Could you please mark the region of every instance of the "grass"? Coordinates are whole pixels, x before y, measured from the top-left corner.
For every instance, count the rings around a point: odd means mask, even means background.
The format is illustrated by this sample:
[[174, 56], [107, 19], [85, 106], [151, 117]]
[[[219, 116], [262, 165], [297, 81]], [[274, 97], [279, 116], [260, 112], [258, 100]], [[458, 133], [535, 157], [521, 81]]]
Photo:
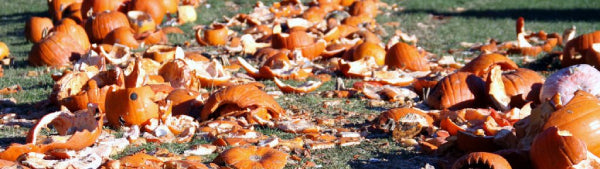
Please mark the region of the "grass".
[[[600, 12], [600, 1], [588, 0], [563, 1], [559, 0], [538, 1], [508, 0], [481, 0], [477, 1], [463, 0], [450, 1], [444, 0], [405, 0], [399, 1], [381, 0], [390, 4], [396, 3], [399, 8], [395, 10], [384, 9], [377, 19], [379, 23], [396, 22], [400, 23], [400, 27], [384, 26], [387, 35], [382, 38], [385, 42], [397, 28], [409, 34], [415, 34], [419, 39], [418, 45], [439, 56], [451, 55], [457, 58], [473, 57], [479, 53], [467, 52], [460, 42], [483, 43], [492, 38], [502, 41], [515, 40], [514, 26], [516, 18], [523, 15], [526, 23], [525, 28], [532, 31], [561, 32], [566, 28], [576, 25], [578, 34], [593, 32], [600, 29], [600, 19], [596, 14]], [[14, 64], [4, 67], [4, 77], [0, 78], [0, 89], [17, 84], [23, 87], [24, 91], [8, 95], [0, 95], [0, 98], [16, 98], [18, 107], [9, 110], [24, 115], [37, 111], [33, 105], [47, 98], [52, 89], [53, 82], [49, 75], [56, 71], [27, 65], [27, 56], [32, 44], [24, 38], [23, 28], [27, 19], [32, 16], [47, 16], [46, 2], [39, 0], [0, 1], [0, 40], [8, 45], [15, 60]], [[439, 160], [431, 156], [420, 154], [412, 148], [402, 147], [385, 135], [374, 135], [358, 146], [312, 151], [310, 156], [304, 155], [302, 161], [289, 164], [288, 168], [302, 167], [305, 162], [310, 161], [327, 168], [420, 168], [428, 164], [434, 164]], [[358, 128], [367, 125], [366, 121], [382, 111], [399, 105], [387, 104], [380, 107], [369, 107], [366, 100], [357, 98], [345, 99], [324, 98], [317, 94], [312, 93], [302, 95], [288, 94], [276, 99], [285, 108], [311, 112], [315, 118], [331, 118], [339, 116], [349, 116], [346, 126]], [[170, 43], [180, 45], [187, 41], [191, 43], [193, 48], [197, 49], [192, 27], [199, 24], [205, 25], [215, 21], [222, 21], [222, 16], [232, 16], [237, 13], [250, 11], [255, 2], [242, 0], [227, 1], [209, 0], [207, 4], [198, 8], [198, 21], [179, 27], [186, 32], [182, 35], [174, 34], [169, 35]], [[191, 143], [181, 144], [146, 144], [128, 147], [125, 151], [112, 157], [116, 158], [143, 150], [154, 151], [158, 148], [165, 148], [174, 153], [180, 153], [194, 144], [209, 143], [205, 140], [195, 139]], [[5, 148], [9, 143], [24, 142], [24, 134], [28, 129], [24, 127], [5, 127], [0, 127], [0, 147]], [[540, 56], [537, 62], [521, 65], [535, 70], [547, 75], [558, 68], [557, 60], [548, 56]], [[283, 132], [277, 129], [265, 128], [256, 128], [262, 133], [268, 135], [276, 135], [281, 138], [292, 138], [298, 135]], [[333, 80], [324, 84], [318, 91], [325, 91], [333, 89], [335, 84]], [[323, 107], [323, 102], [341, 100], [339, 106]], [[346, 86], [350, 86], [357, 79], [344, 79]], [[264, 81], [269, 89], [276, 89], [271, 81]], [[32, 71], [37, 72], [38, 76], [27, 76]], [[213, 154], [206, 158], [208, 162], [217, 155]], [[285, 81], [291, 85], [299, 82]], [[269, 5], [273, 0], [263, 2]], [[199, 48], [206, 51], [214, 49]], [[449, 53], [450, 50], [459, 52]], [[117, 131], [115, 135], [122, 135]]]

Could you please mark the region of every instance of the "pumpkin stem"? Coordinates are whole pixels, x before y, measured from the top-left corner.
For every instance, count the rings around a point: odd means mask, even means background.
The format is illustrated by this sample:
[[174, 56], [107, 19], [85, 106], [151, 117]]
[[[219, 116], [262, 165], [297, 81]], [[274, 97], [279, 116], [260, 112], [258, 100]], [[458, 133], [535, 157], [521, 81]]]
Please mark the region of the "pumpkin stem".
[[42, 31], [42, 38], [43, 40], [46, 36], [47, 38], [47, 35], [50, 33], [48, 28], [44, 28]]

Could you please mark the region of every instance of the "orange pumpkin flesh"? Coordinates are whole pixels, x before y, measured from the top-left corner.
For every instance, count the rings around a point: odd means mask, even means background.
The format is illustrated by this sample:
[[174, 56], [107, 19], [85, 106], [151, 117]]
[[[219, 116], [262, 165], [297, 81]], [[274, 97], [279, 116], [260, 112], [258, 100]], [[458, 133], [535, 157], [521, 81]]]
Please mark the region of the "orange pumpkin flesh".
[[271, 148], [267, 147], [245, 146], [247, 147], [235, 147], [227, 150], [220, 154], [213, 162], [220, 164], [224, 166], [238, 169], [253, 168], [265, 168], [280, 169], [284, 168], [287, 162], [288, 154]]

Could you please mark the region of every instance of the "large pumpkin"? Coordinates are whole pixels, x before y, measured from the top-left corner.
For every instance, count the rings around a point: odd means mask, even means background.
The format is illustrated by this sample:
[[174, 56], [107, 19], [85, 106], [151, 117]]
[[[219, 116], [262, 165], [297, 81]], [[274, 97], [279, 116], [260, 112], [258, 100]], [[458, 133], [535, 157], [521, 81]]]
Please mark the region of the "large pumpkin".
[[427, 59], [419, 53], [416, 47], [410, 45], [402, 42], [398, 42], [389, 49], [385, 57], [385, 64], [391, 67], [399, 68], [403, 70], [420, 71], [426, 71], [430, 70]]
[[38, 66], [48, 65], [49, 66], [64, 66], [70, 63], [69, 61], [73, 56], [77, 57], [87, 52], [80, 46], [78, 42], [65, 33], [59, 32], [55, 32], [50, 35], [34, 45], [30, 51], [28, 60], [31, 65]]
[[465, 108], [481, 107], [484, 106], [487, 100], [485, 97], [485, 82], [480, 78], [471, 73], [463, 72], [457, 72], [447, 76], [438, 82], [427, 97], [425, 101], [426, 104], [437, 109], [446, 109], [455, 110]]
[[68, 34], [74, 39], [82, 46], [85, 51], [89, 50], [91, 46], [88, 35], [86, 33], [85, 29], [74, 21], [75, 20], [69, 19], [63, 19], [60, 24], [53, 29], [54, 31], [66, 33]]
[[555, 126], [562, 130], [566, 130], [572, 133], [572, 135], [584, 141], [589, 151], [597, 156], [600, 156], [600, 133], [597, 132], [597, 126], [600, 122], [600, 114], [598, 113], [600, 110], [600, 100], [585, 91], [580, 90], [574, 93], [575, 95], [566, 105], [552, 113], [542, 128], [546, 129]]
[[120, 12], [116, 11], [106, 11], [96, 15], [96, 16], [89, 19], [88, 20], [85, 25], [86, 31], [88, 33], [89, 37], [92, 42], [100, 42], [112, 31], [120, 27], [124, 26], [129, 27], [129, 22], [126, 15]]

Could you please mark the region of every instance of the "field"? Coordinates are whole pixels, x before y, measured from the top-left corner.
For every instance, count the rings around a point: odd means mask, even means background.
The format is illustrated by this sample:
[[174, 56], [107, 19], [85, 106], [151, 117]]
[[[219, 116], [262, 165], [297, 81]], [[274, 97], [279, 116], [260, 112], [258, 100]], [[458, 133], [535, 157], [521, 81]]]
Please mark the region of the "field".
[[[379, 9], [383, 12], [377, 17], [377, 22], [383, 25], [386, 33], [382, 38], [385, 42], [396, 30], [415, 35], [419, 40], [417, 45], [438, 56], [452, 56], [459, 61], [476, 56], [480, 53], [469, 51], [462, 43], [485, 43], [491, 38], [501, 41], [508, 41], [516, 39], [515, 30], [515, 20], [519, 17], [525, 17], [525, 30], [562, 33], [567, 27], [576, 26], [578, 35], [600, 30], [600, 1], [588, 0], [563, 1], [559, 0], [540, 1], [536, 0], [481, 0], [477, 1], [463, 0], [404, 0], [399, 1], [383, 0], [391, 7]], [[4, 66], [4, 77], [0, 77], [0, 89], [14, 85], [20, 85], [24, 90], [13, 94], [0, 95], [0, 99], [14, 98], [17, 104], [9, 104], [4, 101], [0, 102], [0, 115], [6, 113], [16, 113], [25, 117], [42, 112], [51, 112], [58, 109], [42, 110], [37, 109], [52, 91], [53, 81], [50, 75], [59, 71], [44, 67], [32, 67], [27, 62], [28, 53], [33, 44], [24, 38], [24, 24], [30, 16], [48, 16], [46, 2], [42, 0], [5, 0], [0, 3], [0, 40], [8, 45], [15, 60], [10, 66]], [[444, 163], [443, 159], [434, 155], [424, 154], [414, 147], [404, 147], [386, 134], [371, 134], [360, 145], [354, 146], [312, 151], [309, 156], [303, 156], [302, 160], [287, 164], [287, 168], [301, 168], [309, 161], [325, 168], [422, 168], [427, 166], [440, 167], [439, 162]], [[349, 117], [345, 127], [361, 128], [369, 125], [369, 121], [385, 110], [398, 106], [389, 102], [382, 105], [374, 106], [368, 104], [369, 100], [358, 98], [345, 99], [342, 104], [324, 108], [324, 102], [333, 102], [340, 99], [325, 98], [317, 93], [324, 91], [333, 90], [335, 86], [333, 79], [314, 92], [307, 94], [286, 94], [276, 100], [286, 109], [295, 109], [310, 112], [316, 118], [333, 118], [350, 114], [359, 114]], [[199, 25], [206, 25], [225, 16], [232, 16], [238, 13], [248, 13], [252, 8], [254, 1], [238, 0], [229, 1], [209, 0], [197, 9], [198, 17], [197, 23], [188, 23], [179, 27], [186, 33], [169, 35], [169, 43], [179, 45], [187, 41], [191, 43], [193, 48], [197, 48], [192, 27]], [[165, 148], [175, 153], [181, 153], [193, 145], [208, 142], [200, 138], [186, 144], [147, 144], [129, 147], [115, 158], [121, 157], [145, 149], [150, 152], [157, 147]], [[11, 143], [24, 143], [28, 126], [17, 127], [0, 125], [0, 148], [5, 148]], [[542, 54], [535, 63], [522, 64], [519, 56], [513, 56], [514, 61], [525, 67], [538, 71], [545, 75], [559, 68], [556, 59]], [[277, 129], [265, 128], [256, 129], [266, 135], [276, 135], [282, 138], [293, 138], [295, 134], [286, 133]], [[272, 81], [264, 81], [268, 90], [278, 90]], [[207, 163], [217, 155], [213, 154], [205, 158]], [[347, 85], [358, 79], [344, 79]], [[268, 4], [274, 1], [263, 1]]]

